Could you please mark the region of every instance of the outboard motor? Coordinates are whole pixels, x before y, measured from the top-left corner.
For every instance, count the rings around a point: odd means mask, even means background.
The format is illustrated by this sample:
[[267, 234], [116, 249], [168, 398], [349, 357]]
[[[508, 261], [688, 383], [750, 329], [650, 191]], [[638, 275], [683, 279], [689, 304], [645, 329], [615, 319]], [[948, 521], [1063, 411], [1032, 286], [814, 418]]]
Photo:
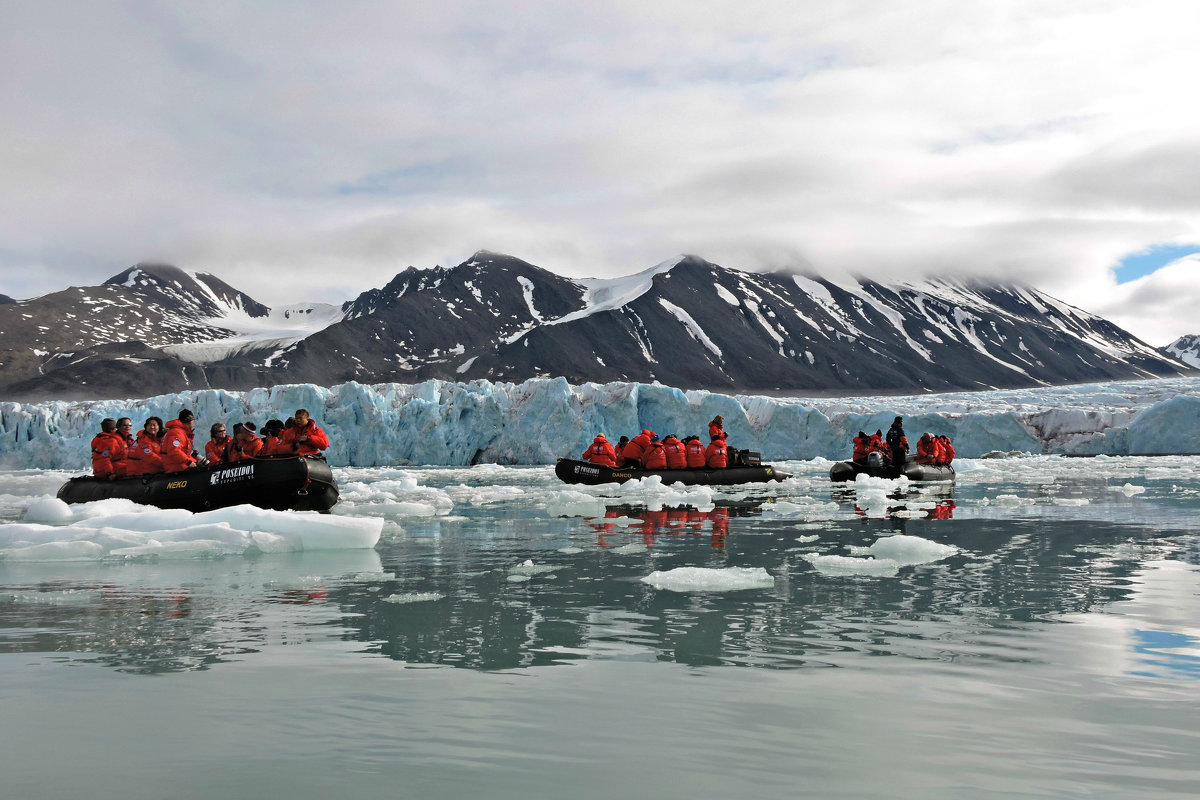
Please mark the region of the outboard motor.
[[882, 470], [884, 467], [884, 463], [883, 454], [877, 451], [868, 453], [867, 460], [868, 467], [872, 470]]

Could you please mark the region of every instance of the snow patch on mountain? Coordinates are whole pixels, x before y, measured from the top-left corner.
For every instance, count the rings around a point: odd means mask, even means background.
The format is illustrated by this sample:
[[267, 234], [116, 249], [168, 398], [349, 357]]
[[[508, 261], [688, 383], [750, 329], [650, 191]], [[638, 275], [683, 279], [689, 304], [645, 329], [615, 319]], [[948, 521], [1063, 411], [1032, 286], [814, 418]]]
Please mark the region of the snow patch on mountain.
[[1200, 368], [1200, 335], [1187, 335], [1180, 338], [1163, 349], [1167, 352], [1190, 366]]

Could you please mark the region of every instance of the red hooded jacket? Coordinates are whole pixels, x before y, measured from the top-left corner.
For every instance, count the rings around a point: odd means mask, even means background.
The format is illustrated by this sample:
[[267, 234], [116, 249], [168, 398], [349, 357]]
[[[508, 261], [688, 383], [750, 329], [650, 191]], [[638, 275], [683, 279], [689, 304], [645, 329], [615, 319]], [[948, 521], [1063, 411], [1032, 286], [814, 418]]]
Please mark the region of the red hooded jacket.
[[102, 478], [122, 476], [126, 474], [124, 466], [127, 450], [124, 438], [114, 431], [110, 433], [101, 432], [94, 437], [91, 443], [92, 462], [94, 475]]
[[651, 441], [649, 444], [643, 457], [643, 463], [646, 469], [652, 469], [657, 470], [666, 469], [667, 465], [666, 454], [663, 443], [659, 441]]
[[706, 467], [706, 449], [702, 442], [697, 438], [693, 438], [685, 444], [685, 455], [687, 468], [702, 468]]
[[165, 428], [166, 433], [162, 441], [160, 449], [164, 470], [169, 473], [181, 471], [196, 465], [196, 460], [192, 455], [193, 445], [192, 432], [185, 423], [176, 418], [167, 422]]
[[[285, 428], [280, 437], [285, 447], [284, 453], [288, 449], [300, 455], [313, 455], [318, 454], [329, 446], [329, 439], [323, 430], [319, 428], [313, 420], [309, 419], [304, 427], [293, 426], [289, 428]], [[307, 441], [298, 441], [301, 437], [308, 436]]]
[[595, 464], [614, 468], [618, 466], [614, 446], [601, 434], [596, 436], [589, 448], [582, 454], [581, 458]]
[[653, 432], [643, 428], [640, 434], [632, 438], [625, 448], [623, 455], [627, 463], [631, 465], [641, 465], [642, 459], [645, 451], [649, 444]]
[[725, 442], [723, 438], [716, 438], [711, 441], [706, 450], [706, 463], [709, 468], [725, 468], [727, 465], [727, 454]]
[[163, 461], [160, 452], [160, 442], [157, 437], [143, 430], [138, 435], [135, 445], [129, 449], [126, 462], [128, 475], [143, 475], [160, 473], [164, 471]]
[[666, 459], [666, 465], [668, 469], [683, 469], [687, 467], [686, 454], [684, 446], [682, 442], [674, 435], [666, 437], [663, 442]]

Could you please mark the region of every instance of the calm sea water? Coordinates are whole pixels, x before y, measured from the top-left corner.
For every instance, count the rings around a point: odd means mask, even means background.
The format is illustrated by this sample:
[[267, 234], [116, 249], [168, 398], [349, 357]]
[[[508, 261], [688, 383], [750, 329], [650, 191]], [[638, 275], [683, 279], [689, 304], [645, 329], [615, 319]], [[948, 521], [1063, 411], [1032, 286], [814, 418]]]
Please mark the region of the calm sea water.
[[[718, 492], [712, 509], [677, 509], [666, 492], [626, 491], [584, 497], [599, 507], [588, 514], [547, 469], [342, 471], [350, 513], [381, 513], [390, 520], [376, 550], [198, 559], [0, 564], [0, 787], [5, 798], [379, 797], [772, 798], [1196, 797], [1200, 779], [1200, 459], [966, 461], [956, 487], [844, 489], [827, 483], [828, 464], [791, 464], [799, 477], [782, 488]], [[862, 548], [899, 534], [958, 550], [881, 575], [817, 556], [862, 557]], [[765, 568], [768, 585], [732, 591], [701, 575], [675, 592], [642, 581], [652, 573], [693, 568]], [[414, 516], [398, 473], [454, 507], [440, 516]], [[0, 518], [14, 520], [36, 490], [20, 489], [0, 500]]]

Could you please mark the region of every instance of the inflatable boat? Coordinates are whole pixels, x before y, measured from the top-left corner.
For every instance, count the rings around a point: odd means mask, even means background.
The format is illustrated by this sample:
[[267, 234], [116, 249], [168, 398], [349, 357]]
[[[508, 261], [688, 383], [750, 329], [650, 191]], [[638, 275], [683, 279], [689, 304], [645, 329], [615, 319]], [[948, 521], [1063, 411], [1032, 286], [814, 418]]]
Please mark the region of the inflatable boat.
[[244, 504], [266, 509], [328, 511], [338, 501], [339, 493], [330, 468], [323, 458], [288, 455], [263, 457], [232, 463], [196, 467], [179, 472], [105, 479], [89, 476], [72, 478], [59, 489], [57, 497], [68, 503], [80, 503], [115, 498], [120, 498], [165, 509], [184, 509], [197, 512]]
[[956, 479], [953, 467], [948, 464], [942, 465], [919, 463], [910, 454], [901, 466], [897, 467], [877, 459], [871, 459], [866, 462], [854, 461], [837, 462], [830, 470], [830, 479], [835, 482], [854, 481], [860, 473], [876, 477], [894, 479], [903, 475], [913, 481], [931, 481], [952, 482]]
[[664, 483], [681, 483], [687, 485], [731, 485], [784, 480], [792, 476], [788, 473], [782, 472], [769, 465], [741, 466], [719, 469], [673, 469], [651, 470], [629, 467], [614, 468], [574, 459], [559, 458], [554, 472], [564, 483], [595, 485], [609, 483], [621, 483], [633, 479], [660, 476]]

